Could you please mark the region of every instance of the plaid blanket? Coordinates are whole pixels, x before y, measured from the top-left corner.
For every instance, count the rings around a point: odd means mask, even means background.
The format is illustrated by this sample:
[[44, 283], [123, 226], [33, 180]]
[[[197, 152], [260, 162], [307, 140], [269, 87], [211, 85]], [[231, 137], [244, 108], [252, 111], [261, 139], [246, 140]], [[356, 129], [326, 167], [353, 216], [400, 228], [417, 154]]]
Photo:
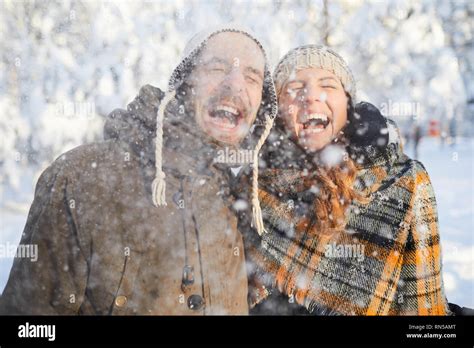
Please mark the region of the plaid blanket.
[[[307, 193], [307, 176], [295, 169], [269, 170], [262, 178], [259, 192], [267, 233], [260, 237], [253, 235], [248, 240], [246, 254], [250, 263], [251, 307], [262, 301], [276, 288], [292, 300], [306, 307], [309, 312], [328, 315], [446, 315], [450, 314], [444, 291], [441, 268], [441, 252], [436, 203], [433, 189], [428, 175], [422, 164], [404, 155], [397, 132], [392, 131], [389, 143], [384, 153], [371, 155], [369, 148], [364, 164], [359, 166], [355, 187], [369, 198], [368, 203], [352, 202], [349, 208], [345, 230], [337, 233], [322, 233], [314, 230], [315, 222], [309, 204], [304, 204]], [[397, 127], [390, 122], [389, 127]]]

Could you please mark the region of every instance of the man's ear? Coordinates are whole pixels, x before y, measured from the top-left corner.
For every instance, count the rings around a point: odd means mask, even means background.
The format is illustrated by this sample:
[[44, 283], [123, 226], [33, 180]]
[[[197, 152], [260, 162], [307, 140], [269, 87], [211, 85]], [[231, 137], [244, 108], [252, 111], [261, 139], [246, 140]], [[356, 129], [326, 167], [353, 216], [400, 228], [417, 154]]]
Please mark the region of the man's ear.
[[176, 92], [176, 96], [178, 100], [182, 100], [187, 101], [191, 100], [192, 98], [195, 94], [195, 92], [193, 88], [193, 83], [192, 85], [188, 76], [181, 85], [177, 88]]

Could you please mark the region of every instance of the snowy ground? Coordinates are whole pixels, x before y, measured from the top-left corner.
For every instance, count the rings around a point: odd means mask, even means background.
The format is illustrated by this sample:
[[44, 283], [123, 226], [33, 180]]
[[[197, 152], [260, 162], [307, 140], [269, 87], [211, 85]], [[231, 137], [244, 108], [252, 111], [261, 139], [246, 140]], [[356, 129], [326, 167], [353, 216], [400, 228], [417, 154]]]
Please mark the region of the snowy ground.
[[[437, 196], [441, 238], [443, 249], [444, 279], [448, 300], [463, 306], [474, 308], [474, 143], [474, 139], [459, 139], [455, 146], [446, 145], [442, 148], [436, 139], [427, 138], [422, 140], [420, 147], [420, 159], [429, 172]], [[26, 172], [20, 182], [21, 192], [14, 192], [8, 189], [2, 192], [0, 203], [0, 244], [18, 244], [26, 220], [27, 212], [33, 196], [33, 192], [36, 179], [31, 173]], [[12, 258], [0, 258], [0, 291], [3, 291], [12, 263]], [[412, 155], [410, 143], [406, 149], [407, 154]]]

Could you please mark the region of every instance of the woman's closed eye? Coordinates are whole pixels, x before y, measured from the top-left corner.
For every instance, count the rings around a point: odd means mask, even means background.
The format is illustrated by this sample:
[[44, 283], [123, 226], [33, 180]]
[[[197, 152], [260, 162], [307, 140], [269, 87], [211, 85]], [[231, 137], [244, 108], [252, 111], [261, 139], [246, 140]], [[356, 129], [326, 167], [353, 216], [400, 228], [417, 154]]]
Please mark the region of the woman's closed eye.
[[287, 85], [286, 90], [289, 93], [293, 93], [303, 89], [304, 87], [302, 83], [292, 83]]

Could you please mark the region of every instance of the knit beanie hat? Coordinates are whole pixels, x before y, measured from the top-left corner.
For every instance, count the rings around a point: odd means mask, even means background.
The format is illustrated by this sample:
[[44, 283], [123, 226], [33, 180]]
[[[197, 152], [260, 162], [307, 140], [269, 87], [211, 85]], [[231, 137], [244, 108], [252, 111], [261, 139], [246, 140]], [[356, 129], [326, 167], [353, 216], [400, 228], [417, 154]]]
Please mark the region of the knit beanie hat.
[[266, 52], [262, 44], [250, 30], [234, 23], [229, 23], [224, 25], [208, 29], [198, 33], [187, 43], [180, 63], [173, 71], [169, 81], [167, 91], [157, 111], [157, 116], [155, 146], [155, 159], [156, 173], [152, 185], [152, 198], [155, 206], [166, 205], [165, 191], [166, 187], [165, 176], [162, 166], [163, 128], [164, 113], [168, 104], [175, 101], [176, 90], [183, 84], [193, 68], [196, 59], [210, 38], [222, 32], [232, 32], [241, 33], [254, 40], [261, 49], [265, 59], [265, 66], [263, 88], [262, 103], [257, 114], [257, 118], [263, 119], [263, 123], [264, 129], [259, 138], [253, 152], [252, 185], [252, 202], [253, 224], [259, 234], [265, 232], [260, 205], [258, 198], [258, 166], [259, 152], [270, 132], [278, 109], [277, 99], [269, 62]]
[[356, 84], [352, 73], [347, 64], [342, 57], [331, 49], [327, 47], [319, 45], [306, 45], [295, 48], [290, 51], [281, 59], [276, 68], [274, 74], [274, 78], [277, 96], [279, 96], [284, 85], [291, 76], [297, 71], [309, 68], [320, 68], [332, 72], [341, 82], [346, 92], [350, 95], [354, 104], [356, 100]]

